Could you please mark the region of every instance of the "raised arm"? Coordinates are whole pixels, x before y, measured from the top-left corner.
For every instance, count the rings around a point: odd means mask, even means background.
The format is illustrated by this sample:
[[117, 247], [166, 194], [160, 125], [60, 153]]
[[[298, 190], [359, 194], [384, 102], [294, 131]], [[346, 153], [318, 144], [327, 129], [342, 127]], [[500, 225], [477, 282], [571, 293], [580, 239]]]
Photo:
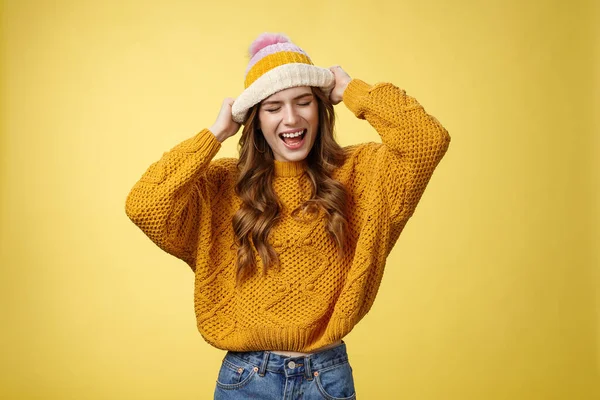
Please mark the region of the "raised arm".
[[368, 121], [380, 135], [383, 145], [373, 147], [373, 154], [370, 155], [368, 168], [372, 171], [373, 179], [382, 180], [381, 188], [385, 191], [392, 222], [405, 222], [413, 213], [436, 167], [446, 152], [450, 142], [449, 134], [436, 118], [428, 114], [425, 110], [414, 98], [407, 95], [405, 91], [389, 83], [382, 83], [372, 86], [358, 79], [349, 82], [343, 93], [343, 101], [357, 117]]
[[128, 216], [154, 243], [167, 252], [183, 260], [194, 268], [196, 242], [203, 204], [209, 201], [203, 194], [211, 192], [210, 177], [205, 176], [210, 162], [219, 149], [220, 144], [209, 130], [205, 129], [193, 137], [183, 142], [164, 154], [161, 159], [150, 166], [135, 185], [127, 196], [125, 209]]
[[210, 205], [230, 169], [227, 165], [232, 160], [223, 160], [211, 161], [218, 151], [222, 141], [236, 133], [241, 126], [231, 120], [231, 105], [234, 100], [229, 98], [224, 100], [217, 120], [210, 129], [205, 129], [163, 154], [162, 158], [150, 166], [131, 190], [126, 200], [125, 211], [128, 216], [154, 243], [167, 252], [183, 260], [194, 270], [198, 239], [198, 234], [202, 224], [210, 223]]

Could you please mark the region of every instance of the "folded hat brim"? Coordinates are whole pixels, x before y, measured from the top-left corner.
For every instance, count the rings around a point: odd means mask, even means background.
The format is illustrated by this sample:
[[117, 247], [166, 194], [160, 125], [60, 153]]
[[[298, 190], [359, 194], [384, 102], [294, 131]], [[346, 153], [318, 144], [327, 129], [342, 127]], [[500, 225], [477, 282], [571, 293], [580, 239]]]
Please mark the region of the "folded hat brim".
[[245, 121], [248, 110], [253, 106], [270, 96], [282, 90], [294, 87], [305, 86], [311, 86], [318, 87], [324, 90], [325, 94], [329, 95], [335, 84], [335, 78], [333, 74], [330, 70], [312, 65], [297, 63], [291, 63], [276, 67], [263, 74], [239, 95], [232, 106], [232, 117], [235, 122], [242, 123]]

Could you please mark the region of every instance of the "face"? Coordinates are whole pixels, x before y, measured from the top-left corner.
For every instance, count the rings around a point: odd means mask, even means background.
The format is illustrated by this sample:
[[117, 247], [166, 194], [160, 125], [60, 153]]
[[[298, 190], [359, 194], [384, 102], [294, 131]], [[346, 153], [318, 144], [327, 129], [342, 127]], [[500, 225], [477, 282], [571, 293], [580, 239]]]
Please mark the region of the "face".
[[309, 153], [315, 141], [318, 131], [319, 118], [317, 101], [309, 86], [286, 89], [272, 95], [261, 102], [258, 113], [260, 128], [266, 140], [273, 152], [275, 160], [282, 161], [300, 161], [305, 159]]

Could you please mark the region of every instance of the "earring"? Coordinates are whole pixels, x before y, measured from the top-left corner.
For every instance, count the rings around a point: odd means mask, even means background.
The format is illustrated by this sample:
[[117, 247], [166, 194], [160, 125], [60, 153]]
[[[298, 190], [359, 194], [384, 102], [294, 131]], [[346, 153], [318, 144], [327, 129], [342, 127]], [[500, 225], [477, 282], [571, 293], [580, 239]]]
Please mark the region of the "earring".
[[[259, 150], [256, 144], [258, 135], [256, 133], [253, 142], [254, 147], [256, 150], [258, 152], [262, 154], [266, 151], [266, 148], [263, 148], [263, 151]], [[261, 131], [259, 130], [256, 131], [260, 134], [261, 134]], [[263, 142], [264, 144], [264, 141]]]

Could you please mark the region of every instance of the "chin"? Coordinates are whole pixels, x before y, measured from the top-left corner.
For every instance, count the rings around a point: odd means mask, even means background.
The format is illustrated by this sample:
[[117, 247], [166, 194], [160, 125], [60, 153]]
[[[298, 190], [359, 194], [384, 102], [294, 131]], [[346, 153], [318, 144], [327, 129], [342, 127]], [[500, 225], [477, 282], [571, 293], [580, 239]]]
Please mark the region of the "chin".
[[297, 162], [305, 160], [307, 158], [309, 151], [306, 151], [302, 150], [304, 151], [295, 152], [291, 154], [289, 154], [285, 153], [281, 154], [283, 161], [292, 162]]

